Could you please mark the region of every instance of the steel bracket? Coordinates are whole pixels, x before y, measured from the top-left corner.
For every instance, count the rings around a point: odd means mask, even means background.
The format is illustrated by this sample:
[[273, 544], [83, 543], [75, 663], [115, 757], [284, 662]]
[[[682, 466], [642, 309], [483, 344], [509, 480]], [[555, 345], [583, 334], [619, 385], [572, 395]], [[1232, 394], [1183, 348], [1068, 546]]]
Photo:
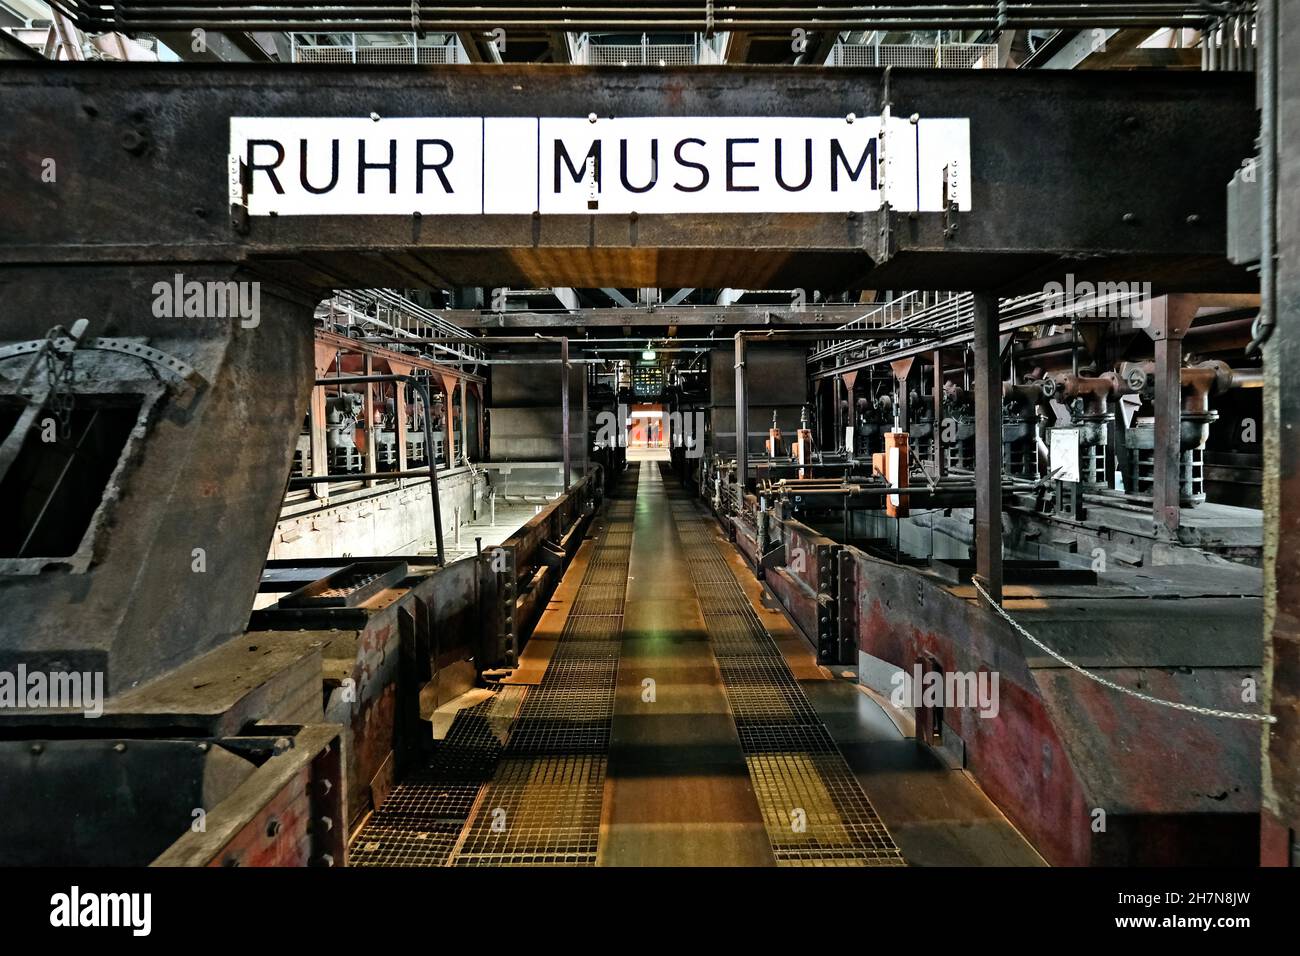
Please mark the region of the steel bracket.
[[841, 549], [838, 544], [817, 545], [815, 552], [817, 571], [817, 658], [819, 664], [828, 665], [839, 662], [840, 655], [839, 610], [839, 570], [838, 553]]

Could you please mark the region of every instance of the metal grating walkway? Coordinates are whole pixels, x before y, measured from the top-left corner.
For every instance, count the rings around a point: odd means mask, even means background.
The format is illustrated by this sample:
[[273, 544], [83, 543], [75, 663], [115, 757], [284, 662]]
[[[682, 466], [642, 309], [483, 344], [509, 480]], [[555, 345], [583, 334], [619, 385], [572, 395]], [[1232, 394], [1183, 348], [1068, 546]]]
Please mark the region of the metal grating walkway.
[[774, 640], [764, 627], [718, 549], [715, 532], [688, 499], [674, 501], [673, 513], [712, 645], [771, 846], [779, 866], [855, 866], [902, 865], [904, 861], [896, 845], [860, 787], [846, 760], [794, 677]]
[[451, 858], [454, 866], [595, 865], [597, 853], [626, 587], [633, 501], [613, 497], [607, 505], [605, 522], [552, 657], [540, 682], [523, 700], [493, 779], [484, 787], [475, 812]]
[[[717, 532], [668, 475], [630, 470], [607, 505], [582, 580], [542, 678], [534, 688], [510, 684], [488, 700], [460, 712], [427, 768], [397, 786], [352, 844], [352, 865], [400, 866], [617, 865], [652, 863], [833, 866], [902, 865], [903, 858], [723, 557]], [[639, 696], [643, 672], [661, 675], [660, 703], [645, 704]], [[631, 572], [644, 580], [629, 591]], [[627, 668], [620, 695], [620, 660]]]
[[[349, 862], [355, 866], [432, 866], [595, 865], [625, 596], [634, 499], [620, 499], [616, 487], [574, 603], [549, 664], [537, 686], [507, 685], [491, 698], [459, 713], [427, 768], [398, 784], [353, 842]], [[632, 468], [621, 487], [635, 486], [636, 471]]]
[[397, 785], [351, 844], [348, 863], [352, 866], [445, 866], [486, 782], [492, 780], [511, 724], [525, 692], [523, 687], [506, 687], [489, 699], [458, 712], [445, 739], [440, 742], [429, 765]]

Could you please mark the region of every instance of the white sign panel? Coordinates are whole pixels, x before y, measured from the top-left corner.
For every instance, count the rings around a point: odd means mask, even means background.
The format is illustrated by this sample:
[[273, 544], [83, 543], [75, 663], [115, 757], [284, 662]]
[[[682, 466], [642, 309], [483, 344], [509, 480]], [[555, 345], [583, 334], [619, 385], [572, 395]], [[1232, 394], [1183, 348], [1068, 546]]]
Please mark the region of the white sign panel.
[[1079, 430], [1075, 428], [1055, 427], [1050, 430], [1049, 458], [1051, 479], [1069, 482], [1079, 482], [1081, 478], [1079, 446]]
[[549, 214], [824, 213], [877, 210], [885, 201], [900, 211], [940, 211], [951, 201], [970, 209], [968, 119], [920, 119], [772, 117], [634, 117], [610, 119], [509, 117], [421, 118], [237, 118], [231, 118], [232, 201], [246, 205], [250, 215], [413, 215]]

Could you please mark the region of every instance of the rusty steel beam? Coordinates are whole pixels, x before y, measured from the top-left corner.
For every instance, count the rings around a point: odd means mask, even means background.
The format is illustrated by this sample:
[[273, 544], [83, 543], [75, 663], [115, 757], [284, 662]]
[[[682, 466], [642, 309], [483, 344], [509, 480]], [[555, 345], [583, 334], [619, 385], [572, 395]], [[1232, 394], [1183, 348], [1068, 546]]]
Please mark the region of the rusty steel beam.
[[[237, 262], [312, 293], [329, 288], [391, 286], [854, 288], [1035, 288], [1069, 270], [1127, 280], [1150, 280], [1158, 291], [1250, 290], [1255, 278], [1225, 260], [1226, 208], [1223, 185], [1252, 151], [1257, 130], [1249, 75], [1086, 71], [891, 71], [778, 67], [594, 70], [561, 65], [467, 65], [371, 69], [242, 65], [30, 64], [0, 63], [0, 127], [25, 131], [0, 146], [0, 191], [8, 197], [0, 264]], [[879, 116], [887, 106], [894, 116], [970, 119], [970, 211], [910, 213], [885, 207], [848, 213], [399, 215], [229, 216], [230, 117], [568, 117]], [[58, 186], [42, 181], [47, 156], [59, 164]]]
[[799, 0], [750, 0], [717, 8], [673, 0], [649, 0], [635, 4], [620, 4], [605, 0], [571, 0], [558, 10], [554, 6], [521, 4], [514, 0], [444, 0], [440, 3], [384, 6], [372, 2], [324, 4], [308, 2], [246, 5], [200, 0], [172, 3], [149, 0], [125, 0], [108, 5], [100, 0], [53, 0], [84, 30], [102, 31], [120, 29], [137, 32], [200, 26], [212, 29], [303, 32], [480, 31], [498, 28], [522, 31], [725, 33], [786, 35], [795, 28], [825, 31], [979, 30], [1036, 28], [1081, 29], [1092, 27], [1202, 27], [1208, 15], [1205, 2], [1174, 0], [1136, 5], [1118, 0], [1092, 0], [1088, 3], [1056, 3], [1037, 0], [916, 4], [915, 0], [865, 4], [850, 0], [810, 3]]
[[825, 303], [801, 308], [775, 304], [757, 304], [605, 307], [550, 311], [525, 310], [496, 312], [466, 309], [439, 310], [439, 316], [467, 330], [520, 329], [542, 329], [584, 327], [745, 326], [755, 328], [766, 325], [787, 326], [817, 325], [832, 328], [870, 314], [872, 306], [858, 303]]
[[[419, 340], [408, 338], [389, 337], [380, 341], [374, 338], [361, 339], [347, 336], [322, 328], [315, 328], [314, 333], [316, 343], [334, 347], [340, 351], [355, 353], [382, 360], [386, 362], [395, 360], [410, 367], [423, 369], [463, 381], [484, 382], [483, 376], [467, 372], [438, 358], [430, 358], [405, 352], [398, 352], [386, 347], [384, 343], [397, 344], [425, 345], [433, 340]], [[455, 341], [473, 344], [478, 343], [467, 339]]]

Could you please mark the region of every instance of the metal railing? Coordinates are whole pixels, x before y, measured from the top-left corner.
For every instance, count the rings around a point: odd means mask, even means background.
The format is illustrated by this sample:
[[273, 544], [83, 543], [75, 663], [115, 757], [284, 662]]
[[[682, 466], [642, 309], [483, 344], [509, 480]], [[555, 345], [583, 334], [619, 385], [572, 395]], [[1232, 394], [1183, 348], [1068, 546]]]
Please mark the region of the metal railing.
[[649, 36], [643, 35], [640, 43], [618, 43], [596, 42], [584, 33], [578, 39], [573, 48], [573, 63], [581, 65], [653, 66], [684, 66], [718, 62], [718, 58], [712, 47], [700, 37], [689, 43], [675, 43], [653, 42]]
[[[936, 347], [933, 332], [941, 333], [943, 342], [970, 334], [974, 324], [973, 296], [966, 292], [919, 292], [911, 292], [884, 303], [836, 330], [875, 329], [897, 330], [898, 337], [876, 340], [836, 339], [832, 330], [811, 351], [807, 361], [810, 365], [834, 362], [841, 355], [851, 351], [854, 364], [916, 349]], [[1040, 323], [1068, 323], [1073, 316], [1104, 310], [1105, 314], [1128, 314], [1139, 310], [1144, 300], [1141, 291], [1126, 291], [1081, 298], [1062, 304], [1061, 293], [1044, 290], [1000, 300], [999, 320], [1003, 328]], [[931, 334], [926, 337], [906, 335], [908, 331], [922, 329]]]
[[844, 67], [881, 67], [890, 66], [912, 68], [978, 68], [990, 69], [998, 67], [998, 46], [994, 44], [966, 43], [962, 44], [858, 44], [836, 43], [826, 65]]
[[290, 34], [292, 59], [296, 63], [342, 63], [388, 65], [417, 64], [427, 65], [471, 62], [456, 36], [420, 39], [415, 33], [385, 35], [383, 39], [363, 36], [359, 42], [357, 33], [335, 33], [323, 35]]
[[1040, 0], [935, 3], [921, 7], [905, 2], [867, 4], [851, 0], [741, 0], [736, 5], [718, 6], [698, 0], [644, 0], [619, 6], [606, 0], [569, 0], [565, 5], [521, 4], [514, 0], [438, 0], [430, 4], [314, 3], [303, 0], [267, 0], [256, 5], [234, 3], [229, 0], [188, 0], [183, 4], [160, 0], [50, 0], [51, 7], [67, 14], [80, 29], [95, 32], [143, 32], [204, 29], [244, 31], [441, 33], [478, 30], [699, 32], [710, 36], [720, 32], [911, 30], [998, 30], [1034, 28], [1145, 27], [1179, 26], [1199, 28], [1215, 16], [1212, 6], [1192, 0], [1149, 0], [1139, 3], [1110, 0], [1071, 3]]
[[[412, 346], [424, 346], [446, 356], [465, 361], [482, 362], [487, 358], [486, 353], [465, 330], [391, 290], [385, 289], [362, 289], [337, 292], [318, 306], [315, 314], [318, 321], [340, 328], [348, 335], [353, 329], [363, 335], [384, 334], [403, 340], [409, 340]], [[445, 340], [449, 338], [464, 339], [464, 344], [427, 341], [434, 339]], [[401, 342], [391, 344], [401, 347]]]

